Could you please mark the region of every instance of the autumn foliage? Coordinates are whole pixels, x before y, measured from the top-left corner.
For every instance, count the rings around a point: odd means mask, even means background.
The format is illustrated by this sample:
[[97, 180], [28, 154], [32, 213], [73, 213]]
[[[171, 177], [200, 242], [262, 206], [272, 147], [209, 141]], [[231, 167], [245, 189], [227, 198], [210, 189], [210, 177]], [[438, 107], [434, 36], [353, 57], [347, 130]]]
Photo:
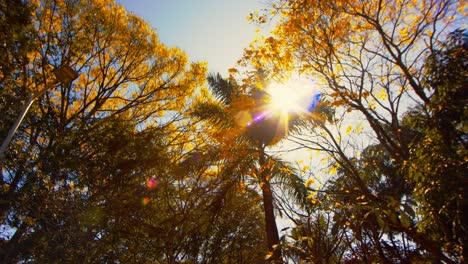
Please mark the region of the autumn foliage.
[[[461, 127], [466, 119], [466, 93], [461, 91], [466, 88], [466, 33], [465, 29], [466, 5], [463, 1], [346, 1], [275, 1], [264, 14], [251, 15], [251, 19], [259, 23], [279, 21], [271, 36], [253, 42], [240, 63], [270, 69], [271, 78], [293, 70], [313, 76], [322, 82], [323, 91], [336, 109], [334, 121], [304, 133], [292, 137], [299, 146], [327, 154], [328, 166], [318, 173], [329, 172], [323, 186], [312, 192], [312, 203], [329, 214], [313, 213], [317, 221], [326, 221], [322, 225], [313, 227], [340, 236], [334, 243], [347, 243], [352, 249], [351, 258], [391, 262], [426, 261], [431, 258], [448, 262], [462, 262], [467, 256], [465, 227], [468, 221], [462, 212], [466, 210], [466, 181], [466, 134]], [[326, 216], [334, 220], [333, 228], [328, 227]], [[415, 243], [416, 247], [409, 251], [405, 243]]]
[[[276, 0], [247, 16], [253, 23], [275, 25], [271, 34], [253, 40], [228, 76], [207, 73], [206, 62], [192, 63], [182, 50], [161, 43], [155, 30], [141, 18], [111, 0], [50, 0], [40, 1], [0, 0], [0, 140], [4, 139], [29, 98], [35, 99], [0, 161], [0, 259], [2, 263], [265, 263], [424, 263], [431, 262], [462, 263], [468, 259], [467, 176], [467, 76], [468, 34], [466, 30], [467, 7], [465, 1], [411, 0], [360, 1]], [[268, 107], [272, 100], [267, 88], [276, 81], [287, 79], [293, 75], [309, 76], [320, 93], [313, 107], [300, 113], [276, 113]], [[77, 72], [76, 80], [64, 83], [53, 72], [64, 65]]]

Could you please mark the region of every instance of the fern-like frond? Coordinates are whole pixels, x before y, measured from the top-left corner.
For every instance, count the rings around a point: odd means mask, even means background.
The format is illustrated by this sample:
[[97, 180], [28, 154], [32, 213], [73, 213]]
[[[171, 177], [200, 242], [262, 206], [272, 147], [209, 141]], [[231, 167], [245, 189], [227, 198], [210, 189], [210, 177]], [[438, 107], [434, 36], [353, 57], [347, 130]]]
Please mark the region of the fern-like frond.
[[304, 181], [300, 176], [296, 169], [292, 167], [291, 163], [284, 161], [278, 158], [270, 157], [270, 158], [274, 165], [272, 167], [272, 179], [271, 181], [272, 185], [280, 187], [283, 193], [290, 198], [292, 198], [295, 203], [301, 207], [305, 207], [307, 199], [307, 189]]
[[191, 112], [192, 116], [199, 118], [221, 128], [228, 128], [233, 124], [229, 121], [231, 120], [227, 113], [219, 103], [215, 102], [202, 102], [202, 103], [195, 104]]
[[223, 78], [219, 73], [215, 74], [208, 74], [207, 79], [208, 84], [211, 91], [215, 96], [215, 98], [225, 105], [229, 105], [232, 102], [234, 93], [234, 89], [236, 85], [235, 83]]

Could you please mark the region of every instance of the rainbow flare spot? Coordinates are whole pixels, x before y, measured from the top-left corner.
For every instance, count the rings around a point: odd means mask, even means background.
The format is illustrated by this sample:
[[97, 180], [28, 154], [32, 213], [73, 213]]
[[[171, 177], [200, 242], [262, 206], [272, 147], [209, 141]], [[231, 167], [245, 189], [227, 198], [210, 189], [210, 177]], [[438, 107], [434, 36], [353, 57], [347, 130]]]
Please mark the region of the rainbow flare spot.
[[146, 186], [149, 190], [153, 190], [158, 186], [158, 182], [156, 178], [152, 177], [150, 178], [148, 178], [146, 182]]

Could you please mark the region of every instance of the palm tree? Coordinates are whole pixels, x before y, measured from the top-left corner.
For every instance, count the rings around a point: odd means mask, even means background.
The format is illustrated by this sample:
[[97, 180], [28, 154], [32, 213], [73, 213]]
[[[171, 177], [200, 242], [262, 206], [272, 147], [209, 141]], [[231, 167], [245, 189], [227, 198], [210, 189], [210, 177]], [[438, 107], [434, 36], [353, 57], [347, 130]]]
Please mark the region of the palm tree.
[[[279, 116], [272, 115], [261, 115], [268, 101], [268, 94], [262, 90], [252, 87], [243, 91], [235, 81], [225, 79], [219, 74], [211, 74], [207, 76], [208, 85], [216, 100], [199, 103], [195, 108], [193, 114], [209, 123], [216, 131], [215, 133], [222, 135], [224, 144], [229, 146], [231, 153], [241, 151], [244, 155], [238, 155], [230, 160], [236, 161], [232, 164], [242, 169], [233, 174], [232, 166], [227, 166], [231, 181], [245, 181], [247, 175], [252, 176], [260, 188], [262, 196], [266, 231], [266, 239], [269, 251], [269, 259], [274, 263], [283, 263], [280, 245], [280, 239], [275, 219], [274, 206], [275, 200], [271, 184], [273, 178], [279, 180], [291, 195], [300, 200], [301, 204], [305, 201], [306, 191], [303, 180], [295, 173], [293, 168], [286, 162], [270, 156], [265, 152], [266, 148], [275, 144], [286, 135], [284, 129], [277, 129], [280, 124]], [[301, 120], [293, 117], [290, 121], [289, 127], [293, 129], [301, 125]], [[263, 72], [259, 70], [257, 76], [264, 76]]]

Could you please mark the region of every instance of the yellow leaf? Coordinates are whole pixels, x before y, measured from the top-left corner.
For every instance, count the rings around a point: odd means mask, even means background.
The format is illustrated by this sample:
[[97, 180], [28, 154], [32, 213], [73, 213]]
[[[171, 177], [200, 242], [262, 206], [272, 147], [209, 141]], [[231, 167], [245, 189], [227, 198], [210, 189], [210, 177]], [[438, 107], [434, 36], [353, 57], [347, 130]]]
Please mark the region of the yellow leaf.
[[361, 121], [357, 123], [357, 126], [355, 130], [356, 133], [361, 133], [362, 131], [362, 122]]
[[317, 192], [312, 192], [305, 198], [311, 200], [315, 197], [316, 193]]
[[336, 166], [332, 166], [329, 172], [330, 175], [335, 175], [337, 172], [337, 167]]
[[315, 198], [316, 199], [311, 200], [311, 203], [315, 205], [315, 204], [319, 203], [319, 200]]
[[353, 129], [354, 128], [350, 125], [349, 125], [346, 130], [345, 134], [347, 135], [351, 133]]
[[310, 187], [310, 185], [314, 183], [314, 180], [309, 178], [306, 182], [306, 184], [305, 182], [306, 187]]
[[388, 99], [388, 95], [384, 89], [383, 89], [375, 96], [379, 99], [383, 101]]

